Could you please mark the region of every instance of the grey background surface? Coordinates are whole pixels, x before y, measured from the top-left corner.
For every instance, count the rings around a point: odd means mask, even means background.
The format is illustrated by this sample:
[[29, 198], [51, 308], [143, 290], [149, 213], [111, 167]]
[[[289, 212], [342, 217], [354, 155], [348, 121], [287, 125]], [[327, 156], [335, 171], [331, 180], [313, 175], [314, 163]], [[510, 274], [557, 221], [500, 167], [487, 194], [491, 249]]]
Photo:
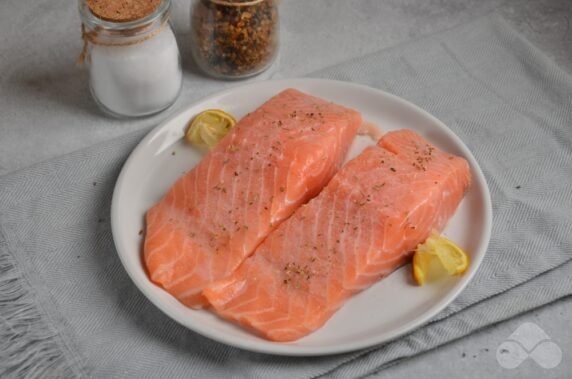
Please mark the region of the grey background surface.
[[[172, 22], [178, 34], [185, 72], [186, 85], [177, 103], [170, 110], [151, 118], [136, 120], [113, 120], [101, 114], [91, 99], [87, 86], [86, 71], [74, 63], [81, 48], [76, 2], [69, 0], [3, 0], [0, 4], [0, 175], [147, 126], [156, 124], [194, 100], [228, 86], [241, 85], [236, 82], [222, 82], [205, 78], [196, 72], [190, 59], [188, 39], [188, 1], [174, 0]], [[467, 22], [495, 10], [499, 12], [520, 32], [568, 72], [572, 74], [572, 2], [568, 0], [531, 1], [467, 0], [450, 1], [434, 0], [284, 0], [281, 7], [282, 41], [279, 59], [269, 71], [255, 79], [301, 76], [340, 62]], [[530, 321], [540, 326], [562, 348], [563, 360], [558, 372], [572, 372], [572, 333], [569, 328], [572, 315], [572, 299], [566, 299], [552, 305], [487, 329], [476, 334], [401, 363], [373, 376], [382, 378], [437, 377], [497, 378], [518, 377], [555, 377], [550, 370], [543, 370], [530, 360], [513, 371], [500, 368], [495, 357], [496, 348], [523, 322]]]

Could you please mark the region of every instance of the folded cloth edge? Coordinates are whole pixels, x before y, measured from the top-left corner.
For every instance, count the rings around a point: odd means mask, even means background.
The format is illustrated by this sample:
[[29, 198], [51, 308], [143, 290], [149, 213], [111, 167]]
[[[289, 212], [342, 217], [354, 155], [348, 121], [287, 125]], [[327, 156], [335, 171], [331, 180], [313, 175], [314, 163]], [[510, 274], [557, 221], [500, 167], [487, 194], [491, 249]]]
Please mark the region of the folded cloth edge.
[[[321, 377], [328, 376], [345, 378], [351, 371], [352, 375], [362, 376], [374, 373], [408, 358], [420, 355], [428, 351], [460, 339], [466, 336], [534, 310], [572, 295], [572, 282], [566, 280], [572, 273], [572, 259], [562, 265], [542, 274], [527, 282], [472, 305], [456, 313], [454, 317], [448, 316], [425, 325], [404, 336], [382, 345], [363, 351], [315, 377]], [[383, 349], [393, 349], [392, 358], [384, 360], [376, 355]], [[433, 345], [423, 347], [415, 352], [418, 342], [424, 340], [436, 341]], [[504, 309], [502, 313], [489, 312], [491, 302]], [[511, 298], [524, 298], [528, 301], [519, 303], [510, 301]], [[561, 286], [554, 288], [550, 285], [559, 277]], [[421, 337], [423, 335], [432, 335], [429, 339]], [[372, 364], [364, 364], [365, 360], [369, 360]], [[481, 316], [475, 318], [474, 312]]]
[[38, 295], [29, 282], [27, 275], [20, 270], [16, 259], [9, 250], [0, 224], [0, 323], [4, 325], [0, 330], [0, 349], [2, 356], [0, 363], [0, 377], [48, 377], [54, 373], [58, 373], [58, 377], [78, 377], [83, 375], [79, 357], [67, 348], [60, 331], [56, 330], [50, 325], [48, 316], [38, 300]]
[[[5, 229], [1, 222], [2, 218], [0, 213], [0, 350], [1, 354], [0, 365], [0, 377], [50, 377], [57, 373], [58, 378], [89, 377], [84, 359], [73, 346], [69, 345], [73, 338], [67, 335], [66, 328], [54, 328], [53, 322], [59, 325], [66, 322], [60, 317], [55, 321], [53, 316], [58, 312], [53, 309], [48, 295], [41, 290], [41, 285], [33, 285], [38, 281], [33, 273], [23, 272], [19, 267], [24, 266], [29, 270], [33, 269], [25, 262], [20, 262], [8, 242]], [[146, 128], [125, 134], [125, 135], [65, 154], [56, 158], [37, 163], [31, 166], [0, 176], [0, 181], [3, 185], [0, 192], [16, 194], [20, 191], [17, 185], [19, 180], [32, 174], [37, 170], [44, 171], [47, 165], [57, 165], [58, 160], [81, 158], [93, 151], [97, 151], [111, 142], [127, 141], [135, 145], [150, 130]], [[4, 205], [1, 196], [0, 205]]]

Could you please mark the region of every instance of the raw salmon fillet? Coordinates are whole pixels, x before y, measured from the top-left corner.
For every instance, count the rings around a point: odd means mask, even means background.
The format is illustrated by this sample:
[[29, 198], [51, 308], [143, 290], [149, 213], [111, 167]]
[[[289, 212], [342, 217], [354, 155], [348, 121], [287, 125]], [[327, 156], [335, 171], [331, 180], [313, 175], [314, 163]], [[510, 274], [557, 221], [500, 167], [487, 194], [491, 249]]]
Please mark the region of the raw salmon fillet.
[[300, 206], [318, 193], [338, 170], [361, 123], [361, 116], [358, 112], [306, 94], [293, 89], [288, 89], [273, 97], [255, 111], [240, 120], [227, 136], [194, 168], [178, 180], [161, 200], [146, 213], [146, 236], [144, 244], [144, 260], [150, 279], [188, 306], [198, 308], [206, 304], [201, 292], [205, 286], [232, 273], [244, 259], [249, 256], [265, 237]]
[[270, 340], [289, 341], [303, 337], [321, 327], [348, 298], [372, 285], [405, 263], [417, 245], [425, 240], [433, 229], [441, 230], [455, 211], [470, 183], [469, 166], [465, 160], [438, 150], [413, 131], [401, 130], [387, 133], [375, 146], [369, 147], [343, 167], [317, 197], [297, 210], [288, 220], [281, 224], [231, 276], [216, 282], [206, 288], [204, 294], [219, 315], [240, 324]]

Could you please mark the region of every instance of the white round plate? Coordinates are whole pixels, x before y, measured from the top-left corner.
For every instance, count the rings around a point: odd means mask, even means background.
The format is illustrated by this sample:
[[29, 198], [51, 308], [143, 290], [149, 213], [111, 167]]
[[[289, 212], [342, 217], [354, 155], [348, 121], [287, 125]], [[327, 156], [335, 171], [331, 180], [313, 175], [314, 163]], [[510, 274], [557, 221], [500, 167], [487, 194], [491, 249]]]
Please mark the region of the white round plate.
[[[390, 340], [425, 323], [450, 303], [464, 288], [476, 272], [485, 254], [489, 240], [492, 220], [492, 211], [489, 191], [482, 172], [470, 151], [443, 123], [411, 103], [379, 90], [351, 83], [316, 79], [296, 79], [258, 82], [233, 88], [201, 100], [152, 130], [133, 151], [124, 166], [118, 179], [113, 196], [111, 218], [114, 241], [121, 260], [127, 272], [140, 290], [161, 310], [179, 323], [205, 336], [226, 344], [253, 351], [284, 355], [319, 355], [340, 353], [364, 348]], [[415, 285], [411, 278], [410, 265], [404, 266], [369, 289], [353, 297], [318, 331], [297, 341], [289, 343], [270, 342], [219, 318], [209, 311], [189, 309], [148, 279], [141, 258], [142, 237], [138, 232], [144, 228], [144, 213], [161, 198], [176, 179], [199, 162], [203, 154], [183, 142], [184, 131], [188, 121], [197, 113], [208, 108], [220, 108], [239, 118], [258, 107], [267, 99], [289, 86], [360, 111], [365, 119], [377, 125], [385, 131], [407, 127], [418, 132], [439, 148], [467, 159], [471, 167], [473, 180], [472, 185], [444, 233], [465, 249], [471, 255], [471, 266], [464, 275], [421, 287]], [[360, 136], [354, 141], [349, 157], [356, 156], [366, 145], [373, 144], [369, 138]]]

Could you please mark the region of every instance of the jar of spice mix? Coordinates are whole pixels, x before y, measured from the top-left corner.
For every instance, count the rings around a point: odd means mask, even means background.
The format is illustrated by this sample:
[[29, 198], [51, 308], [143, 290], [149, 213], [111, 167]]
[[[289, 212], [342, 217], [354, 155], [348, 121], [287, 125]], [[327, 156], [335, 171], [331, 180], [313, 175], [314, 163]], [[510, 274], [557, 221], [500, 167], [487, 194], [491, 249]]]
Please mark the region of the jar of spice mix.
[[194, 0], [191, 6], [191, 18], [192, 54], [197, 65], [206, 73], [214, 77], [235, 79], [249, 77], [260, 73], [270, 67], [277, 55], [279, 39], [279, 22], [277, 4], [277, 0]]
[[178, 47], [169, 22], [170, 0], [80, 0], [80, 10], [84, 48], [79, 59], [89, 66], [89, 81], [91, 92], [99, 106], [106, 112], [115, 116], [134, 117], [149, 115], [163, 110], [173, 104], [180, 92], [182, 81], [182, 72]]

